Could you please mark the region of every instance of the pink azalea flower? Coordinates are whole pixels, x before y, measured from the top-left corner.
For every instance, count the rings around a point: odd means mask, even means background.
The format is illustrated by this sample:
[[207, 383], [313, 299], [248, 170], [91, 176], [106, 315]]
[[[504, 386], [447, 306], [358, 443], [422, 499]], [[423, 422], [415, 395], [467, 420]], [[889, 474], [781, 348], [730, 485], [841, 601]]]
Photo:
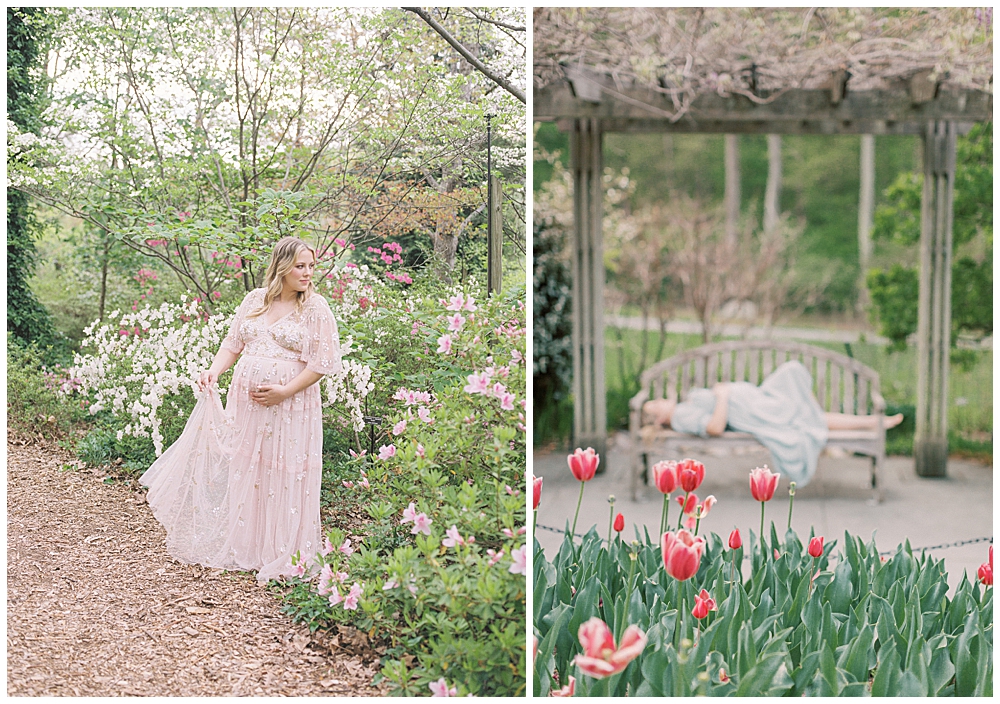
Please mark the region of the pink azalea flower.
[[328, 537], [324, 537], [324, 545], [321, 551], [321, 555], [325, 556], [334, 551], [335, 548]]
[[359, 455], [358, 453], [357, 453], [352, 449], [349, 450], [351, 458], [359, 458], [364, 456], [367, 454], [367, 450], [362, 450]]
[[403, 517], [400, 522], [401, 525], [407, 522], [414, 521], [415, 517], [416, 519], [415, 503], [411, 502], [408, 507], [403, 510]]
[[290, 575], [297, 577], [303, 577], [306, 572], [306, 567], [304, 563], [300, 562], [291, 566]]
[[417, 411], [417, 415], [420, 420], [429, 424], [434, 422], [429, 411], [425, 406], [421, 406]]
[[406, 420], [404, 419], [395, 424], [392, 430], [393, 435], [397, 436], [401, 434], [405, 431], [407, 424]]
[[331, 606], [335, 606], [343, 601], [343, 597], [339, 593], [337, 589], [336, 585], [331, 585], [330, 595], [328, 601]]
[[496, 397], [500, 397], [506, 392], [506, 388], [504, 384], [498, 382], [493, 385], [491, 391], [492, 395]]
[[380, 460], [385, 460], [395, 456], [396, 450], [393, 444], [386, 446], [381, 446], [379, 449], [379, 456], [378, 454]]
[[333, 586], [334, 574], [330, 564], [325, 564], [321, 570], [317, 589], [317, 593], [322, 596], [329, 595]]
[[510, 573], [525, 575], [527, 569], [526, 562], [526, 546], [519, 547], [511, 552], [512, 564], [509, 568]]
[[351, 544], [351, 539], [346, 539], [343, 544], [339, 547], [339, 551], [345, 555], [348, 556], [352, 555], [355, 551]]
[[394, 580], [389, 580], [383, 585], [382, 590], [387, 591], [398, 587], [400, 585]]
[[425, 458], [425, 448], [421, 445], [423, 444], [418, 443], [416, 451], [416, 455], [421, 458]]
[[453, 687], [449, 689], [444, 677], [435, 682], [430, 682], [428, 686], [432, 692], [432, 696], [437, 697], [453, 697], [457, 696], [457, 688]]
[[485, 394], [489, 392], [490, 388], [489, 384], [490, 380], [490, 376], [485, 373], [473, 374], [467, 376], [467, 384], [463, 390], [471, 394]]
[[356, 581], [352, 586], [347, 596], [344, 600], [344, 609], [356, 610], [358, 605], [358, 601], [362, 593], [362, 589]]
[[486, 551], [490, 558], [489, 561], [489, 566], [493, 566], [497, 562], [504, 556], [505, 552], [502, 548], [499, 552], [489, 549]]
[[425, 391], [423, 392], [414, 392], [414, 399], [413, 403], [417, 403], [430, 404], [432, 400], [431, 394]]
[[446, 354], [450, 353], [452, 346], [452, 339], [450, 334], [445, 334], [438, 338], [438, 343], [437, 354]]
[[455, 525], [452, 525], [446, 532], [447, 537], [442, 540], [442, 545], [449, 547], [453, 547], [464, 544], [465, 542], [461, 536]]
[[347, 572], [338, 572], [334, 575], [337, 581], [342, 584], [347, 580], [348, 576]]
[[456, 313], [454, 316], [447, 318], [448, 322], [448, 329], [451, 331], [459, 331], [462, 327], [466, 321], [466, 320], [460, 313]]
[[501, 409], [511, 411], [509, 410], [514, 410], [514, 404], [515, 396], [509, 392], [505, 393], [501, 396]]
[[512, 489], [509, 485], [505, 485], [506, 492], [510, 495], [512, 496], [516, 496], [520, 494], [520, 490], [518, 489], [519, 490]]
[[359, 486], [363, 487], [366, 489], [370, 488], [370, 485], [368, 481], [367, 477], [363, 477], [359, 482]]
[[524, 358], [518, 349], [514, 349], [511, 355], [513, 363], [518, 364], [522, 362]]
[[346, 247], [347, 244], [345, 240], [341, 238], [335, 238], [334, 243], [339, 246], [342, 247]]
[[346, 480], [342, 480], [342, 485], [347, 488], [349, 488], [349, 489], [354, 487], [354, 483], [350, 481]]
[[425, 513], [421, 512], [414, 517], [413, 520], [414, 524], [411, 530], [411, 534], [415, 534], [422, 532], [427, 535], [431, 535], [430, 525], [433, 521], [427, 517]]

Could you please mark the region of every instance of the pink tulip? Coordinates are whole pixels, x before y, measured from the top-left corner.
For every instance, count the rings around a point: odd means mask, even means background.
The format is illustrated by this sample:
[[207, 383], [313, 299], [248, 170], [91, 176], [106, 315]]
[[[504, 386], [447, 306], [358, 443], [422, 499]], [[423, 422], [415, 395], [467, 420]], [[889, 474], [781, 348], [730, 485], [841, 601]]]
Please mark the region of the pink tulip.
[[709, 612], [718, 609], [715, 600], [711, 598], [708, 592], [703, 588], [700, 593], [695, 596], [695, 605], [692, 611], [692, 615], [698, 619], [703, 619], [707, 616]]
[[617, 649], [610, 629], [604, 621], [597, 617], [593, 617], [579, 627], [578, 637], [584, 652], [577, 655], [574, 662], [584, 673], [596, 679], [600, 679], [620, 672], [641, 653], [647, 642], [646, 636], [637, 625], [631, 625], [625, 630]]
[[653, 465], [652, 469], [655, 485], [661, 493], [668, 495], [676, 489], [677, 485], [677, 469], [678, 463], [675, 461], [661, 461]]
[[734, 529], [729, 536], [729, 540], [728, 544], [730, 549], [734, 550], [739, 549], [742, 545], [742, 541], [740, 533], [738, 529]]
[[758, 467], [751, 471], [750, 476], [750, 485], [752, 496], [756, 501], [765, 502], [771, 500], [774, 494], [778, 481], [780, 475], [771, 472], [766, 465], [763, 467]]
[[714, 495], [709, 495], [700, 506], [698, 514], [699, 518], [703, 518], [707, 516], [711, 509], [717, 501]]
[[822, 556], [823, 552], [823, 536], [813, 537], [808, 544], [808, 554], [814, 558], [818, 558]]
[[567, 456], [567, 460], [572, 473], [577, 480], [584, 482], [591, 480], [595, 475], [600, 460], [599, 456], [592, 448], [588, 447], [586, 451], [578, 447], [573, 454]]
[[665, 569], [669, 575], [680, 581], [684, 581], [692, 577], [697, 573], [705, 546], [704, 538], [694, 536], [686, 530], [682, 529], [675, 532], [668, 531], [661, 536], [661, 552]]
[[683, 513], [690, 515], [694, 513], [698, 503], [698, 498], [696, 494], [691, 493], [684, 497], [679, 496], [675, 499], [681, 507]]
[[678, 481], [682, 489], [686, 492], [691, 492], [698, 488], [702, 482], [704, 478], [705, 467], [702, 463], [691, 459], [685, 459], [678, 463], [677, 472]]
[[542, 491], [543, 477], [533, 477], [532, 483], [533, 493], [533, 510], [537, 509], [540, 503], [540, 499]]
[[570, 676], [567, 684], [560, 689], [550, 691], [549, 696], [556, 697], [570, 697], [574, 696], [575, 688], [575, 677]]

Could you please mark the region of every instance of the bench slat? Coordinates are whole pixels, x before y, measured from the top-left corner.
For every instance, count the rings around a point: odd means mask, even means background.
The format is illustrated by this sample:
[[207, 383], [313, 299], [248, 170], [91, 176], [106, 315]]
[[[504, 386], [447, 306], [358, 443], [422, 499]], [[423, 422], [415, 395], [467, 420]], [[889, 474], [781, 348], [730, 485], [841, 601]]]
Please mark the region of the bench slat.
[[837, 365], [831, 364], [830, 369], [830, 389], [829, 396], [831, 405], [830, 410], [833, 412], [842, 412], [840, 405], [840, 391], [841, 383], [840, 376], [841, 368]]
[[816, 372], [815, 376], [816, 394], [819, 404], [823, 410], [828, 410], [826, 387], [827, 383], [826, 372], [827, 360], [816, 358]]

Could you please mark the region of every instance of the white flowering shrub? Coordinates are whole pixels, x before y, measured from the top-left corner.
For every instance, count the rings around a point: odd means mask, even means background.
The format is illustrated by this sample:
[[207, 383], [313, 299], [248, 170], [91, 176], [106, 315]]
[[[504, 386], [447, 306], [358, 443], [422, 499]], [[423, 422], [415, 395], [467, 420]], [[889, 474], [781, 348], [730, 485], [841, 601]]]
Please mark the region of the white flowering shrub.
[[87, 353], [76, 355], [69, 375], [78, 380], [78, 391], [90, 397], [90, 413], [96, 414], [104, 410], [125, 423], [116, 429], [119, 441], [125, 436], [152, 438], [157, 456], [163, 452], [162, 411], [166, 397], [178, 395], [185, 388], [195, 389], [198, 374], [209, 367], [227, 331], [231, 315], [223, 313], [207, 316], [198, 302], [184, 297], [179, 304], [163, 303], [157, 308], [147, 307], [121, 315], [116, 310], [103, 325], [96, 321], [85, 330], [86, 337], [82, 347]]

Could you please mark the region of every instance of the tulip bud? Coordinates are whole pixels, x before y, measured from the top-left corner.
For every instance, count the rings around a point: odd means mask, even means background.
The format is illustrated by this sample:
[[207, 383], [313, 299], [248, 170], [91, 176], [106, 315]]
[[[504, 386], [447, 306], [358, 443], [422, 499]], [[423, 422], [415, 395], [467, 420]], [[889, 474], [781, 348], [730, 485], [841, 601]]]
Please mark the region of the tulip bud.
[[625, 524], [623, 514], [619, 513], [615, 516], [613, 527], [615, 531], [619, 533], [623, 531]]
[[738, 549], [742, 546], [742, 542], [740, 533], [738, 529], [734, 529], [731, 533], [729, 537], [729, 545], [730, 549], [734, 550]]
[[542, 491], [543, 479], [542, 477], [533, 477], [533, 510], [537, 509], [540, 503], [540, 499]]
[[814, 558], [818, 558], [822, 556], [823, 552], [823, 536], [813, 537], [810, 541], [808, 547], [808, 554]]

